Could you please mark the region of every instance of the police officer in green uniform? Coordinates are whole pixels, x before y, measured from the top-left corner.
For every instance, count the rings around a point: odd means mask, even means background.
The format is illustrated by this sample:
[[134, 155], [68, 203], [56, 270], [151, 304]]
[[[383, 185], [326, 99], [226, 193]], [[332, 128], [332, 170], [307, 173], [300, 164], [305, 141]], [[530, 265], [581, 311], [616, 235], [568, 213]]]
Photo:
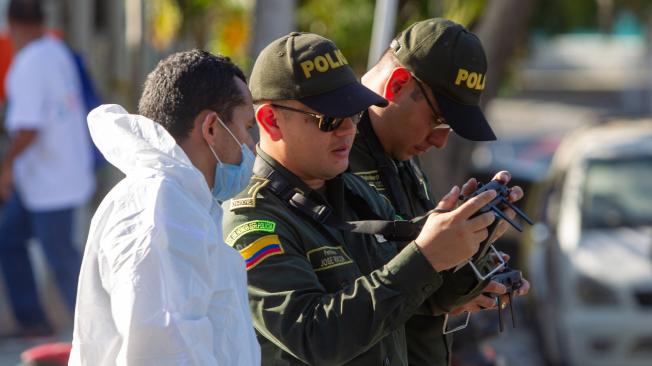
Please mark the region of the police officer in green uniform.
[[487, 237], [487, 227], [494, 219], [492, 214], [473, 215], [496, 195], [488, 191], [455, 208], [460, 189], [455, 186], [437, 207], [447, 212], [429, 215], [416, 239], [398, 243], [381, 235], [363, 234], [346, 229], [351, 222], [370, 219], [392, 220], [396, 217], [392, 206], [360, 178], [345, 172], [361, 111], [372, 105], [383, 106], [387, 101], [360, 84], [342, 54], [331, 41], [310, 33], [292, 33], [273, 42], [262, 51], [255, 63], [250, 80], [261, 136], [253, 176], [248, 187], [232, 200], [225, 203], [224, 232], [226, 242], [238, 250], [246, 261], [251, 309], [265, 365], [408, 365], [404, 324], [428, 298], [440, 307], [450, 309], [458, 305], [460, 283], [464, 283], [464, 295], [480, 285], [452, 275], [446, 270], [464, 262], [477, 251], [479, 243]]
[[[415, 23], [397, 36], [379, 62], [363, 76], [362, 83], [387, 99], [390, 103], [386, 108], [370, 107], [362, 116], [350, 158], [350, 171], [361, 177], [392, 203], [397, 214], [407, 219], [422, 215], [435, 207], [425, 176], [420, 167], [418, 156], [431, 147], [444, 148], [451, 129], [459, 135], [472, 141], [487, 141], [497, 139], [478, 105], [481, 93], [484, 88], [487, 65], [483, 48], [478, 38], [462, 26], [451, 21], [437, 18]], [[452, 334], [442, 335], [443, 316], [419, 312], [406, 323], [409, 361], [410, 365], [449, 365], [451, 360]], [[479, 295], [453, 312], [476, 311], [492, 306], [493, 298]], [[476, 180], [471, 180], [461, 189], [465, 195], [476, 189]], [[510, 199], [514, 202], [523, 196], [519, 187], [513, 187]], [[508, 172], [500, 172], [494, 179], [509, 181]], [[483, 292], [492, 292], [494, 284], [489, 284]], [[520, 291], [525, 294], [529, 284]]]

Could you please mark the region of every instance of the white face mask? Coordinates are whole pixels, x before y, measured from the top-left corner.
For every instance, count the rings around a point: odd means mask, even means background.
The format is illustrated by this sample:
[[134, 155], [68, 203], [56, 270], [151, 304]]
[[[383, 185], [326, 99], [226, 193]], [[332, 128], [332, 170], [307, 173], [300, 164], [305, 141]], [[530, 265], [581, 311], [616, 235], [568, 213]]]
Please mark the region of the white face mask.
[[222, 163], [212, 146], [208, 144], [209, 148], [217, 160], [217, 164], [215, 172], [214, 185], [212, 192], [213, 197], [219, 202], [223, 202], [233, 197], [242, 191], [248, 184], [252, 174], [255, 157], [252, 151], [243, 143], [241, 143], [219, 117], [217, 117], [219, 121], [232, 137], [240, 146], [242, 159], [239, 165], [229, 164]]

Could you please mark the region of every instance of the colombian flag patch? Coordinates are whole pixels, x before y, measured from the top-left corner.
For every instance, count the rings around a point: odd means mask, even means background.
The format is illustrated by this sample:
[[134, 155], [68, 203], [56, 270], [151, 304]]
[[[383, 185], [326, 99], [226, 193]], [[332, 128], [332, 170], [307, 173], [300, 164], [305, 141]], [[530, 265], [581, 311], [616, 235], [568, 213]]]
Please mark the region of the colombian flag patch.
[[247, 271], [248, 270], [254, 267], [265, 259], [271, 256], [284, 253], [283, 247], [281, 245], [278, 235], [267, 235], [258, 239], [239, 251], [245, 261]]

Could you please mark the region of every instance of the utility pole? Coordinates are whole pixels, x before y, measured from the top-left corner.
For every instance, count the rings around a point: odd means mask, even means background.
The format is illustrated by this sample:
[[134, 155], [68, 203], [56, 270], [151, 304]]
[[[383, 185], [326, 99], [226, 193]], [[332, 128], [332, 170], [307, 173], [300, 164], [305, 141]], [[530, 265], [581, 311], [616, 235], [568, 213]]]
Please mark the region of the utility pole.
[[370, 69], [380, 58], [385, 49], [388, 47], [393, 38], [396, 20], [396, 16], [398, 8], [398, 0], [377, 0], [376, 3], [373, 24], [370, 46], [367, 69]]
[[127, 108], [135, 108], [139, 86], [143, 77], [143, 71], [144, 43], [143, 45], [144, 35], [145, 10], [143, 0], [126, 0], [125, 5], [125, 41], [128, 64], [128, 72], [124, 75], [128, 75], [131, 84], [128, 90]]
[[296, 29], [295, 14], [296, 4], [296, 0], [258, 0], [255, 5], [254, 16], [254, 37], [251, 52], [252, 59], [255, 59], [262, 49], [274, 40]]
[[87, 0], [72, 0], [70, 3], [71, 7], [69, 9], [69, 17], [71, 24], [68, 34], [68, 39], [71, 46], [83, 55], [88, 55], [91, 51], [92, 39], [94, 35], [94, 30], [95, 8], [96, 2]]

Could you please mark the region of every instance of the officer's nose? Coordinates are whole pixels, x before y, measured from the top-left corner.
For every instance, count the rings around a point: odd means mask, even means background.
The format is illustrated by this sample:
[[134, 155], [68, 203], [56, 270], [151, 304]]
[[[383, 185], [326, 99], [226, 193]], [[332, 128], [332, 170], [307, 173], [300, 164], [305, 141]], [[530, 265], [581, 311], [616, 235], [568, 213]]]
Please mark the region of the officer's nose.
[[333, 132], [337, 136], [344, 136], [354, 134], [356, 133], [357, 129], [356, 125], [351, 117], [346, 117], [342, 122], [342, 124]]
[[447, 142], [451, 129], [449, 128], [438, 128], [440, 129], [435, 129], [430, 132], [427, 137], [426, 140], [429, 146], [434, 146], [439, 149], [440, 149], [446, 146]]

